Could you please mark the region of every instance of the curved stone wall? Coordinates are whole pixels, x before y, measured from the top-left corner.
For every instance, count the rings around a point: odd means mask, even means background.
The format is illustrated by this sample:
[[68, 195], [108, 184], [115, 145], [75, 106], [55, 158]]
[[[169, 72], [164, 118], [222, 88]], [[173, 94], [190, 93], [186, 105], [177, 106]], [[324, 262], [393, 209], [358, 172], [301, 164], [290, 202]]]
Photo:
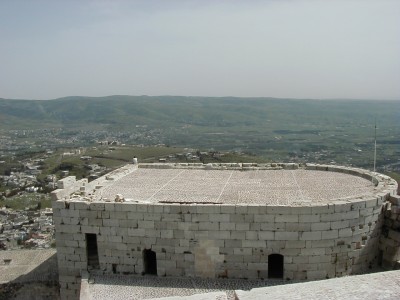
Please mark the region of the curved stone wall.
[[[143, 255], [145, 249], [154, 251], [158, 276], [181, 276], [243, 278], [256, 278], [265, 279], [279, 273], [279, 263], [267, 261], [271, 254], [283, 255], [282, 279], [307, 280], [329, 278], [364, 272], [378, 264], [380, 259], [379, 244], [380, 230], [383, 220], [382, 210], [386, 200], [396, 192], [397, 184], [387, 176], [358, 169], [332, 166], [308, 165], [304, 169], [342, 172], [363, 177], [375, 183], [374, 194], [360, 198], [337, 199], [323, 204], [311, 203], [300, 206], [290, 206], [214, 204], [118, 203], [114, 202], [86, 201], [91, 198], [75, 197], [57, 201], [53, 203], [61, 286], [64, 295], [70, 295], [73, 299], [78, 288], [77, 279], [88, 267], [86, 234], [96, 234], [99, 266], [95, 272], [127, 274], [141, 274], [146, 270], [145, 265], [149, 263]], [[172, 167], [221, 168], [254, 168], [259, 166], [249, 165], [220, 166], [182, 165]], [[295, 168], [302, 167], [294, 164], [281, 165], [269, 167]], [[96, 185], [104, 184], [97, 180]]]

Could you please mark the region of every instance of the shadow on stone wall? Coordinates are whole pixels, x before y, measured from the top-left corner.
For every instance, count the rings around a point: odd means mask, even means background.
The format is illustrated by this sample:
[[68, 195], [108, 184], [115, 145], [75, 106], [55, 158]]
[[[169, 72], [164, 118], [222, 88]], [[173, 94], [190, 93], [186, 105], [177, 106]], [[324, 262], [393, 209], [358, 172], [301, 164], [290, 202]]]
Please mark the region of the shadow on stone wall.
[[384, 205], [382, 205], [380, 209], [381, 209], [377, 220], [370, 222], [363, 226], [373, 226], [373, 230], [366, 234], [361, 236], [361, 240], [350, 246], [355, 248], [355, 250], [360, 249], [360, 255], [356, 258], [349, 258], [351, 262], [350, 264], [352, 267], [350, 274], [353, 275], [375, 272], [383, 271], [381, 264], [381, 257], [379, 249], [379, 242], [381, 234], [384, 221]]
[[58, 277], [57, 255], [55, 252], [53, 255], [33, 269], [28, 273], [24, 274], [9, 282], [0, 285], [0, 300], [55, 300], [60, 299]]

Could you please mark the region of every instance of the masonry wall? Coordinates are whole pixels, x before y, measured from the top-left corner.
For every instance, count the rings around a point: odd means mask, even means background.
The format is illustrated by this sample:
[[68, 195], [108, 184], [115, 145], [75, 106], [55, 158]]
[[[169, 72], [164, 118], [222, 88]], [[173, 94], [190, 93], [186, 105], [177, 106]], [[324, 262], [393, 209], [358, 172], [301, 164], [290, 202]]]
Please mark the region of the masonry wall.
[[77, 298], [81, 271], [88, 269], [85, 234], [89, 233], [97, 235], [100, 271], [106, 273], [140, 274], [144, 271], [143, 260], [143, 249], [150, 249], [157, 254], [157, 276], [180, 276], [246, 278], [268, 278], [268, 255], [276, 253], [284, 256], [284, 279], [295, 279], [306, 280], [330, 278], [364, 271], [377, 264], [380, 226], [382, 225], [382, 205], [388, 195], [382, 195], [372, 199], [343, 201], [331, 205], [300, 207], [270, 206], [198, 205], [176, 205], [90, 202], [78, 201], [74, 202], [58, 201], [54, 203], [54, 220], [57, 230], [56, 235], [61, 289], [64, 298]]
[[[375, 184], [375, 196], [334, 201], [329, 204], [319, 205], [311, 203], [307, 206], [264, 206], [256, 205], [144, 204], [129, 202], [93, 202], [85, 195], [87, 189], [100, 189], [105, 180], [114, 180], [132, 171], [133, 166], [128, 165], [94, 182], [69, 182], [66, 188], [53, 192], [53, 220], [55, 224], [61, 295], [63, 299], [78, 299], [81, 275], [87, 272], [127, 274], [141, 274], [145, 271], [143, 250], [155, 251], [158, 276], [189, 276], [215, 278], [235, 278], [268, 279], [268, 255], [279, 254], [283, 256], [283, 279], [307, 280], [322, 279], [364, 272], [384, 261], [392, 261], [399, 256], [393, 241], [398, 242], [397, 222], [400, 202], [395, 197], [397, 186], [394, 181], [387, 176], [358, 169], [307, 164], [306, 169], [342, 172], [366, 178]], [[96, 234], [99, 266], [88, 264], [86, 234]], [[244, 170], [258, 166], [241, 164], [232, 167]], [[289, 164], [277, 166], [284, 168], [298, 168], [298, 165]], [[205, 168], [201, 166], [177, 166], [178, 167]], [[390, 215], [388, 214], [389, 200], [392, 204]], [[381, 231], [388, 232], [388, 236], [381, 237]], [[76, 190], [82, 194], [69, 195]], [[392, 218], [394, 222], [388, 222], [387, 218]]]
[[380, 249], [381, 253], [382, 265], [385, 269], [391, 270], [396, 269], [400, 269], [400, 196], [396, 195], [395, 196], [391, 196], [385, 206], [385, 216], [383, 225], [382, 229], [382, 233], [380, 237]]

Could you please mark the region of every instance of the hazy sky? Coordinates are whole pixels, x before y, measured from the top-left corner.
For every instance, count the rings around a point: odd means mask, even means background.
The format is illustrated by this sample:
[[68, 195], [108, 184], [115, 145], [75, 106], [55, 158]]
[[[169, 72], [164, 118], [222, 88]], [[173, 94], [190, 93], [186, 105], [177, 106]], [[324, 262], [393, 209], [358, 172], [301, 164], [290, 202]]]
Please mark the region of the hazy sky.
[[259, 96], [303, 98], [341, 98], [400, 99], [400, 0], [337, 0], [333, 1], [291, 0], [242, 1], [194, 0], [171, 1], [165, 0], [110, 1], [0, 0], [0, 98], [48, 99], [72, 95], [101, 96], [118, 94], [143, 95], [241, 96]]

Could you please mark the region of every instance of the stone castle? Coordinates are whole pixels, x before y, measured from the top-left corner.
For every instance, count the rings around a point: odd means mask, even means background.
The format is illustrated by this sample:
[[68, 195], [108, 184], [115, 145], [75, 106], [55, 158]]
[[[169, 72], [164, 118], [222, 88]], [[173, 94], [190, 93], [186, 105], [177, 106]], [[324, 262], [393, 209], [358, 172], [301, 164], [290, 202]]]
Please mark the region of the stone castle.
[[61, 293], [62, 299], [78, 299], [82, 274], [87, 272], [95, 274], [132, 274], [213, 278], [228, 278], [304, 280], [316, 280], [366, 272], [378, 265], [391, 269], [397, 268], [400, 257], [400, 197], [396, 196], [397, 183], [386, 175], [355, 168], [308, 164], [130, 164], [89, 183], [86, 179], [77, 181], [72, 176], [59, 181], [59, 189], [52, 193]]

